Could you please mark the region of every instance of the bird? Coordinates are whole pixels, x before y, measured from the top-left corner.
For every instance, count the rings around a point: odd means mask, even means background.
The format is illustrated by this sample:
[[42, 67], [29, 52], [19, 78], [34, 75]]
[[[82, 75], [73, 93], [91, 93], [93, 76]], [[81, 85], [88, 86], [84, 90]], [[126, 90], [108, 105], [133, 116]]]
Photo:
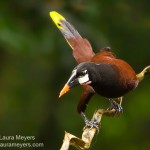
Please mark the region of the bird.
[[125, 61], [116, 57], [112, 51], [110, 47], [103, 47], [100, 51], [96, 53], [94, 52], [90, 43], [87, 39], [82, 37], [72, 24], [67, 21], [62, 15], [55, 11], [51, 11], [50, 16], [55, 24], [62, 34], [73, 51], [73, 56], [78, 64], [73, 70], [69, 78], [59, 95], [61, 97], [74, 87], [80, 85], [82, 86], [82, 93], [78, 102], [77, 109], [78, 113], [81, 115], [84, 120], [85, 124], [89, 127], [93, 127], [97, 128], [96, 123], [91, 121], [86, 117], [85, 112], [87, 106], [93, 95], [97, 94], [104, 97], [108, 99], [111, 105], [108, 109], [114, 109], [117, 114], [121, 113], [123, 109], [121, 105], [123, 96], [137, 87], [139, 83], [144, 77], [144, 75], [150, 72], [150, 66], [146, 67], [141, 73], [137, 74], [131, 66]]

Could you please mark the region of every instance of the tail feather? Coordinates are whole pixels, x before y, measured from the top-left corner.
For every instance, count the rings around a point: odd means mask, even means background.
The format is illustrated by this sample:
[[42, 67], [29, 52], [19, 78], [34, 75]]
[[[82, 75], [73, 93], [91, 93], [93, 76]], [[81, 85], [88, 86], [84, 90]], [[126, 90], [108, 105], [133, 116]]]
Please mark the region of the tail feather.
[[50, 16], [58, 28], [61, 32], [68, 43], [73, 50], [73, 55], [76, 60], [78, 63], [86, 61], [90, 61], [94, 54], [94, 53], [90, 44], [88, 40], [81, 37], [81, 36], [75, 28], [61, 15], [55, 11], [51, 11], [53, 12], [50, 12]]
[[64, 17], [55, 11], [51, 11], [53, 12], [50, 12], [50, 15], [52, 19], [65, 38], [70, 46], [71, 46], [72, 49], [74, 49], [71, 43], [70, 44], [70, 39], [75, 39], [82, 38], [80, 34], [78, 32], [73, 26], [74, 25], [72, 25], [67, 21], [66, 20]]
[[82, 38], [80, 34], [78, 32], [73, 26], [74, 25], [72, 25], [68, 22], [65, 20], [61, 20], [60, 23], [61, 21], [61, 26], [63, 29], [64, 30], [60, 29], [60, 30], [64, 36], [64, 37], [68, 39], [69, 38], [76, 38], [74, 39], [78, 38]]

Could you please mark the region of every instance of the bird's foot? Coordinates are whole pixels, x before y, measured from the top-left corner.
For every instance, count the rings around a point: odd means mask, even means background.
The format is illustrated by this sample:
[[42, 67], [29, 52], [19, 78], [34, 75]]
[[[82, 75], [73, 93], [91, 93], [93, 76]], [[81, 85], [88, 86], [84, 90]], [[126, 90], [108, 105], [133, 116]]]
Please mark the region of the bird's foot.
[[85, 127], [83, 129], [84, 131], [87, 127], [91, 129], [93, 128], [97, 128], [96, 129], [99, 134], [99, 125], [97, 121], [93, 120], [89, 120], [83, 112], [81, 112], [81, 115], [85, 123]]
[[109, 99], [110, 103], [111, 103], [111, 107], [106, 110], [110, 110], [115, 109], [115, 113], [118, 117], [123, 111], [123, 109], [121, 105], [112, 99]]

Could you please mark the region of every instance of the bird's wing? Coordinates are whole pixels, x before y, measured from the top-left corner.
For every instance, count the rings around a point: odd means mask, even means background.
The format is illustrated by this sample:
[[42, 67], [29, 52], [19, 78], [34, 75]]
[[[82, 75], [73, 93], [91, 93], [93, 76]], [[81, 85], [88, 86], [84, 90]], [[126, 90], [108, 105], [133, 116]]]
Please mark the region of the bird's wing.
[[83, 87], [82, 85], [83, 89], [80, 99], [78, 103], [77, 111], [80, 113], [85, 111], [89, 101], [91, 98], [95, 93], [94, 89], [89, 85], [83, 85]]
[[91, 61], [91, 59], [94, 55], [94, 53], [92, 49], [91, 45], [87, 39], [81, 37], [81, 36], [75, 28], [67, 21], [66, 20], [64, 17], [55, 11], [51, 11], [53, 12], [50, 12], [50, 16], [56, 25], [57, 27], [61, 32], [68, 43], [72, 49], [73, 51], [73, 55], [75, 59], [78, 63], [89, 61]]

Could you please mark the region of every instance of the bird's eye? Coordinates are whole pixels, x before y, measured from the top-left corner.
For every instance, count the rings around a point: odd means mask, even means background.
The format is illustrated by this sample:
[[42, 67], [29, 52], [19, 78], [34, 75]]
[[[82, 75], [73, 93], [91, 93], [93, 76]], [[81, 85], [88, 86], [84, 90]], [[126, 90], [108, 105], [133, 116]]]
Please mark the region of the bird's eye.
[[76, 77], [81, 77], [87, 74], [87, 70], [86, 69], [82, 70], [84, 69], [80, 70], [82, 69], [78, 70], [77, 71]]
[[83, 75], [87, 74], [87, 70], [83, 70], [80, 72], [80, 76], [85, 76]]
[[82, 71], [83, 74], [86, 74], [87, 72], [87, 70]]

